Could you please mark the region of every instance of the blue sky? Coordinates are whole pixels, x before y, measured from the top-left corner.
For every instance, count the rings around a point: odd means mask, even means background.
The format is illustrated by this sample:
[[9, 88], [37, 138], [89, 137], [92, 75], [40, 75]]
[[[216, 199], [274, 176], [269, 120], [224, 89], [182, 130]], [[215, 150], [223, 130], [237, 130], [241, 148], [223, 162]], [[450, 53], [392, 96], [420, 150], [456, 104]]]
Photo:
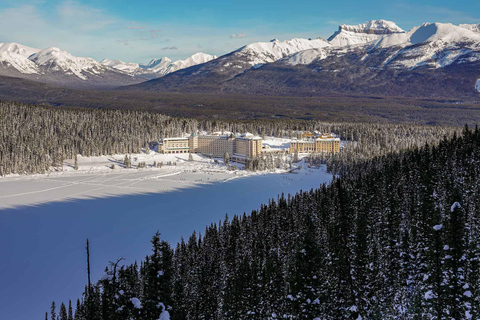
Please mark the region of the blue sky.
[[43, 0], [0, 0], [0, 42], [16, 42], [39, 48], [54, 46], [68, 51], [77, 56], [87, 56], [99, 60], [106, 58], [145, 63], [151, 59], [166, 56], [176, 59], [183, 58], [200, 51], [220, 56], [248, 43], [276, 38], [283, 40], [295, 37], [328, 37], [337, 29], [339, 24], [357, 24], [374, 19], [384, 19], [394, 21], [405, 30], [425, 22], [480, 23], [480, 2], [471, 0], [465, 1], [383, 1], [373, 0], [355, 1], [347, 0], [337, 1], [307, 0], [285, 1], [262, 0], [224, 1], [215, 0], [205, 1], [184, 0], [180, 1], [144, 0], [133, 1], [93, 0], [83, 1]]

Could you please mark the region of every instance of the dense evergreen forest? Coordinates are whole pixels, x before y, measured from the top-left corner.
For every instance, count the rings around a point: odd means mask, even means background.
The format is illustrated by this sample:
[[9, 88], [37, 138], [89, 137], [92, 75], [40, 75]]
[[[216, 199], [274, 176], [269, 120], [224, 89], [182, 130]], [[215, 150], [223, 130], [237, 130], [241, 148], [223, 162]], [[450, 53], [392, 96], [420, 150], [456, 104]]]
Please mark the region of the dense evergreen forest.
[[323, 157], [322, 161], [328, 163], [331, 170], [336, 172], [347, 163], [360, 162], [371, 157], [403, 150], [428, 143], [437, 144], [445, 135], [450, 136], [459, 128], [451, 127], [404, 125], [398, 124], [358, 123], [344, 123], [298, 120], [261, 120], [237, 121], [201, 120], [169, 117], [161, 114], [136, 111], [83, 109], [33, 106], [8, 102], [0, 102], [0, 176], [16, 173], [21, 174], [45, 173], [51, 170], [61, 170], [64, 159], [72, 159], [78, 154], [86, 156], [139, 153], [147, 146], [151, 146], [163, 138], [187, 134], [200, 130], [208, 132], [227, 131], [238, 133], [251, 132], [262, 136], [299, 137], [303, 131], [333, 132], [348, 142], [341, 154]]
[[[61, 319], [91, 320], [124, 319], [168, 319], [167, 311], [172, 319], [462, 319], [479, 319], [480, 313], [480, 130], [466, 130], [459, 136], [444, 138], [436, 147], [427, 144], [422, 147], [378, 157], [350, 165], [327, 186], [274, 200], [248, 215], [236, 216], [208, 227], [202, 235], [195, 233], [172, 249], [157, 233], [152, 240], [153, 252], [139, 264], [122, 265], [120, 259], [107, 267], [103, 278], [95, 284], [86, 287], [83, 298], [78, 300], [75, 312], [67, 315], [65, 304], [61, 306]], [[52, 304], [52, 320], [55, 320], [55, 306]]]

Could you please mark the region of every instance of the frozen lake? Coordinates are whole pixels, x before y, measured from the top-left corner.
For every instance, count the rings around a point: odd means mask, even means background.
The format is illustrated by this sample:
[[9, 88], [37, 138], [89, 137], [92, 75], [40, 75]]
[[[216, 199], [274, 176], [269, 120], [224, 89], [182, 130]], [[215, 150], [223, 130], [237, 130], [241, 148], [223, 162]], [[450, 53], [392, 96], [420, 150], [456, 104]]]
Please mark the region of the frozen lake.
[[[0, 295], [2, 319], [13, 320], [43, 319], [45, 311], [49, 311], [52, 300], [56, 300], [57, 306], [71, 298], [73, 305], [80, 296], [86, 283], [85, 240], [89, 238], [91, 245], [92, 280], [98, 280], [103, 274], [104, 267], [111, 261], [124, 256], [127, 264], [143, 259], [150, 251], [150, 239], [157, 230], [174, 246], [183, 237], [188, 238], [195, 229], [203, 234], [205, 226], [223, 219], [227, 213], [231, 216], [256, 209], [282, 192], [286, 194], [319, 187], [322, 183], [330, 181], [331, 176], [322, 169], [304, 169], [296, 174], [270, 174], [249, 176], [232, 180], [222, 173], [205, 183], [188, 183], [203, 179], [191, 173], [180, 173], [174, 176], [181, 189], [171, 187], [162, 189], [166, 176], [147, 179], [136, 176], [83, 176], [85, 181], [80, 186], [87, 196], [62, 202], [52, 202], [16, 208], [11, 196], [0, 199], [0, 234]], [[53, 186], [47, 191], [42, 181], [36, 181], [43, 186], [32, 185], [20, 195], [26, 204], [39, 202], [33, 197], [41, 197], [40, 202], [63, 199], [62, 192], [74, 186], [71, 181], [79, 178], [66, 177], [53, 182]], [[115, 193], [116, 197], [90, 198], [96, 188], [101, 191], [102, 179], [111, 179], [103, 183], [137, 188], [139, 190], [127, 190], [123, 193]], [[18, 195], [18, 189], [4, 186], [0, 195]], [[141, 192], [162, 192], [140, 194]], [[141, 188], [154, 188], [147, 191]], [[132, 191], [134, 195], [125, 195]]]

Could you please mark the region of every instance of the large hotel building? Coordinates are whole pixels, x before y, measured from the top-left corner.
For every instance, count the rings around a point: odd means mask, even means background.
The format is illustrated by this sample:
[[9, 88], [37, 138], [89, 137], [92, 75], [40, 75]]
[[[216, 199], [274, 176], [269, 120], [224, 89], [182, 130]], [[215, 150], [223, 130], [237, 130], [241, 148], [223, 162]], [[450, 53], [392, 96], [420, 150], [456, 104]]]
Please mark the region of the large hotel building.
[[249, 134], [245, 134], [238, 137], [231, 136], [211, 135], [202, 135], [198, 136], [193, 133], [190, 137], [180, 138], [166, 138], [162, 140], [159, 146], [159, 152], [169, 154], [194, 153], [199, 153], [207, 156], [216, 157], [223, 157], [225, 153], [229, 154], [232, 161], [241, 163], [245, 163], [248, 158], [257, 156], [261, 154], [263, 145], [262, 142], [262, 138]]
[[[236, 137], [232, 135], [200, 135], [192, 134], [191, 136], [182, 138], [165, 138], [159, 143], [159, 153], [172, 154], [197, 153], [212, 157], [223, 157], [225, 153], [229, 153], [231, 161], [242, 163], [246, 163], [247, 159], [260, 155], [263, 150], [263, 142], [262, 138], [251, 134], [246, 134]], [[322, 152], [335, 153], [340, 151], [340, 139], [333, 136], [333, 134], [321, 135], [307, 140], [293, 140], [290, 144], [289, 152], [308, 153], [318, 153]]]
[[298, 151], [298, 153], [336, 153], [340, 151], [340, 138], [336, 138], [333, 134], [324, 134], [322, 135], [318, 135], [316, 138], [307, 140], [295, 140], [290, 143], [290, 152], [293, 153]]

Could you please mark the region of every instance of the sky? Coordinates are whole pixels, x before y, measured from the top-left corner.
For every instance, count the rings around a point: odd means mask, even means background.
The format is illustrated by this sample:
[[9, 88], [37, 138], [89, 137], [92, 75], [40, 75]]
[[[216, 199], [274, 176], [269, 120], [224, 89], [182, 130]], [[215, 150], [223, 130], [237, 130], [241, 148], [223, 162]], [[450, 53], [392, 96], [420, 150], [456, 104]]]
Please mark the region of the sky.
[[473, 0], [454, 1], [446, 0], [405, 1], [353, 0], [332, 1], [316, 0], [276, 1], [270, 0], [212, 0], [206, 1], [190, 0], [174, 1], [152, 0], [93, 0], [75, 1], [53, 0], [0, 0], [0, 42], [15, 42], [37, 48], [58, 47], [77, 56], [91, 57], [97, 60], [106, 58], [123, 60], [127, 62], [146, 63], [152, 59], [167, 56], [173, 59], [183, 59], [197, 52], [222, 55], [249, 43], [260, 41], [268, 41], [274, 38], [284, 40], [299, 37], [305, 38], [328, 37], [337, 30], [339, 24], [356, 24], [375, 19], [392, 20], [403, 29], [408, 30], [425, 22], [480, 23], [480, 2]]

